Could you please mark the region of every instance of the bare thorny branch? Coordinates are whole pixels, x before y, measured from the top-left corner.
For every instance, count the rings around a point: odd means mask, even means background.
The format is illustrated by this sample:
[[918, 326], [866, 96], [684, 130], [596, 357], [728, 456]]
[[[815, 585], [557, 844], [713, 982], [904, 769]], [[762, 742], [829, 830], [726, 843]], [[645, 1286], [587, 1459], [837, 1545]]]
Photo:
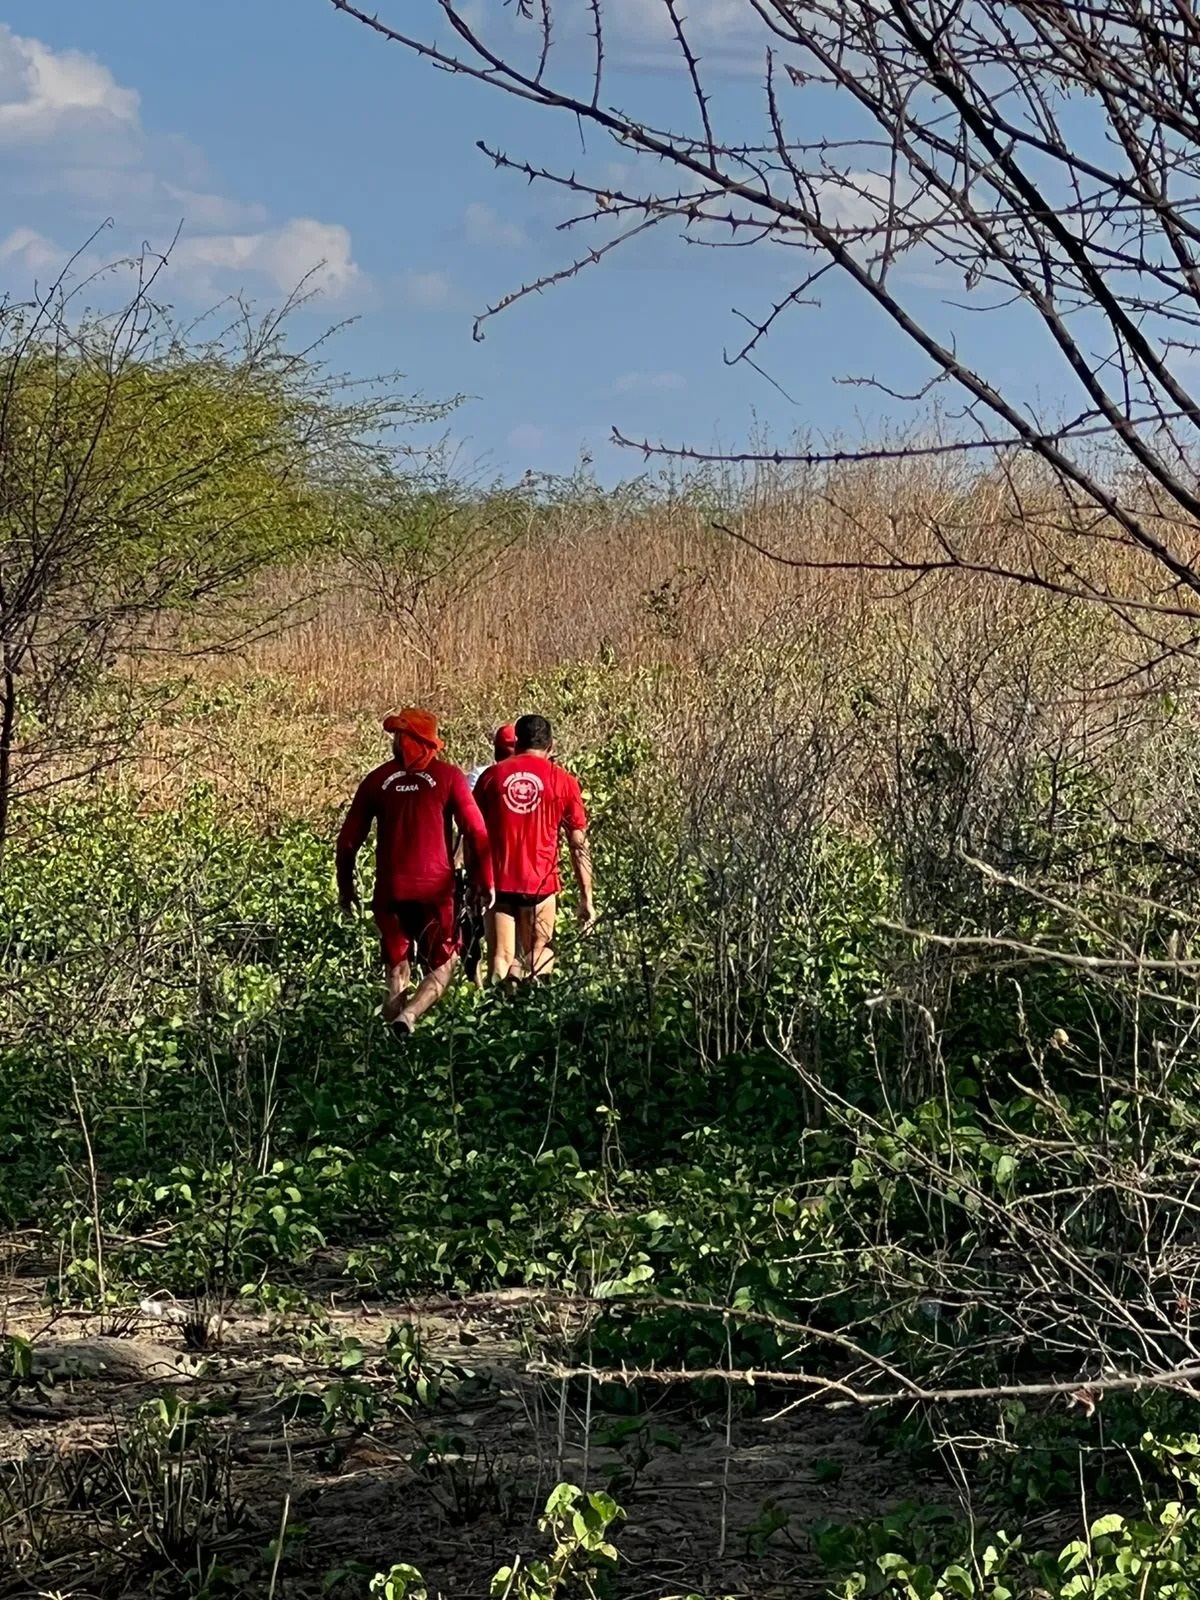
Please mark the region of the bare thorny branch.
[[[482, 22], [456, 0], [430, 0], [427, 30], [369, 14], [348, 0], [330, 0], [338, 10], [447, 71], [474, 79], [607, 135], [631, 173], [615, 194], [606, 177], [488, 151], [497, 165], [591, 200], [585, 220], [604, 232], [599, 243], [499, 300], [486, 316], [581, 272], [647, 228], [673, 223], [693, 242], [753, 242], [797, 249], [813, 263], [764, 315], [746, 314], [753, 333], [731, 359], [760, 366], [759, 348], [772, 330], [807, 307], [807, 289], [831, 271], [856, 284], [936, 377], [963, 396], [962, 431], [932, 449], [1021, 449], [1045, 463], [1075, 509], [1100, 513], [1161, 576], [1154, 603], [1191, 609], [1175, 592], [1200, 593], [1192, 543], [1200, 502], [1194, 463], [1199, 408], [1192, 382], [1200, 334], [1200, 280], [1192, 263], [1200, 233], [1200, 99], [1194, 86], [1199, 22], [1190, 0], [1012, 3], [1001, 0], [853, 0], [744, 0], [741, 13], [695, 21], [673, 0], [640, 9], [643, 30], [688, 86], [692, 118], [673, 128], [625, 107], [633, 91], [620, 66], [631, 14], [596, 0], [589, 10], [590, 91], [576, 90], [575, 56], [587, 43], [561, 3], [494, 13]], [[968, 311], [999, 317], [1009, 339], [1023, 327], [1031, 362], [1083, 399], [1082, 421], [1068, 427], [961, 352], [950, 286], [959, 282]], [[760, 62], [762, 124], [752, 131], [727, 99], [713, 52], [725, 45]], [[808, 128], [827, 125], [831, 90], [847, 125], [836, 137], [805, 138]], [[1096, 451], [1097, 439], [1133, 472], [1118, 486]], [[641, 442], [643, 454], [692, 459], [689, 448]], [[931, 276], [948, 290], [939, 309], [918, 293]], [[741, 452], [736, 459], [789, 461], [788, 452]], [[1040, 586], [1056, 586], [1035, 568], [1015, 575]], [[966, 565], [954, 549], [932, 571]], [[1087, 595], [1087, 574], [1064, 591]]]

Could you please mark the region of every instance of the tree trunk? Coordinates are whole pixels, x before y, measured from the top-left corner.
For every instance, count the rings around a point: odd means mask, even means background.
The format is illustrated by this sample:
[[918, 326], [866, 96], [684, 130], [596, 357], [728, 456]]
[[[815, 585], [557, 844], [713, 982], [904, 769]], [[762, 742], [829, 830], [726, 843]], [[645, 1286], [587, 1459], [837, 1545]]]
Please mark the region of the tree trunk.
[[9, 825], [12, 778], [12, 761], [17, 701], [17, 683], [11, 650], [7, 643], [3, 646], [3, 669], [0, 675], [0, 869], [2, 869]]

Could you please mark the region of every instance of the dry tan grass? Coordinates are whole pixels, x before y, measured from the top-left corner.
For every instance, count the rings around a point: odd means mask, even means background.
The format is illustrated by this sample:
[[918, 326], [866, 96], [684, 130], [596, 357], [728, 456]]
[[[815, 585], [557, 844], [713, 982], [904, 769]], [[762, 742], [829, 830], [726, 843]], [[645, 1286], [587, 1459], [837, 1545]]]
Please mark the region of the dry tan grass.
[[[656, 700], [654, 716], [665, 733], [716, 698], [728, 713], [730, 688], [785, 676], [798, 708], [809, 685], [832, 678], [887, 694], [897, 682], [974, 673], [982, 683], [1024, 671], [1024, 684], [1102, 717], [1100, 684], [1122, 678], [1152, 647], [1103, 606], [1063, 602], [985, 571], [914, 578], [875, 570], [894, 554], [937, 562], [950, 542], [970, 562], [1041, 574], [1077, 586], [1081, 573], [1099, 589], [1146, 596], [1162, 587], [1154, 567], [1082, 521], [1034, 472], [978, 474], [962, 461], [941, 459], [781, 475], [765, 472], [728, 495], [690, 493], [637, 507], [620, 495], [552, 506], [532, 516], [480, 582], [468, 555], [412, 616], [387, 611], [350, 564], [278, 574], [265, 597], [273, 607], [291, 606], [295, 620], [236, 657], [209, 663], [200, 675], [209, 703], [147, 739], [139, 770], [150, 794], [162, 796], [200, 777], [216, 777], [228, 794], [268, 815], [331, 806], [382, 748], [378, 720], [397, 705], [424, 700], [452, 724], [452, 755], [466, 763], [485, 753], [487, 727], [527, 708], [529, 681], [573, 663], [603, 663], [614, 673], [642, 672], [638, 692]], [[787, 564], [796, 560], [839, 564], [831, 571]]]

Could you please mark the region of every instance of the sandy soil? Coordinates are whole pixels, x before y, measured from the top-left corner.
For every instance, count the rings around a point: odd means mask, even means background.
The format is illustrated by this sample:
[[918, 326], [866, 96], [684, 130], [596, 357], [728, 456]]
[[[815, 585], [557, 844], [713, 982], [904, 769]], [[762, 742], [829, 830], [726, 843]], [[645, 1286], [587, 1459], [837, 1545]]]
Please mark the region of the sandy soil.
[[[560, 1478], [601, 1488], [622, 1460], [597, 1440], [603, 1426], [599, 1393], [563, 1389], [528, 1373], [531, 1307], [518, 1296], [439, 1305], [345, 1305], [328, 1295], [318, 1313], [327, 1330], [324, 1352], [312, 1345], [312, 1315], [273, 1319], [233, 1306], [216, 1342], [199, 1351], [180, 1311], [130, 1317], [117, 1328], [81, 1314], [47, 1315], [31, 1282], [8, 1284], [6, 1329], [33, 1342], [36, 1380], [14, 1384], [0, 1407], [0, 1550], [19, 1571], [0, 1579], [0, 1596], [128, 1597], [203, 1593], [186, 1572], [196, 1559], [186, 1540], [200, 1496], [211, 1503], [205, 1544], [228, 1576], [210, 1595], [365, 1596], [370, 1575], [403, 1559], [420, 1567], [431, 1589], [458, 1600], [484, 1596], [496, 1567], [545, 1545], [534, 1524], [544, 1497]], [[646, 1600], [679, 1595], [771, 1597], [825, 1592], [807, 1540], [814, 1522], [852, 1519], [931, 1492], [930, 1485], [901, 1480], [864, 1441], [861, 1420], [848, 1413], [806, 1407], [786, 1413], [760, 1392], [730, 1415], [718, 1394], [706, 1409], [670, 1391], [655, 1395], [647, 1425], [670, 1433], [670, 1444], [654, 1444], [636, 1482], [614, 1491], [629, 1514], [616, 1539], [622, 1556], [614, 1594]], [[205, 1465], [181, 1479], [176, 1457], [138, 1447], [138, 1409], [166, 1394], [203, 1413]], [[406, 1324], [417, 1326], [429, 1365], [450, 1364], [439, 1403], [403, 1411], [388, 1403], [397, 1382], [383, 1355], [389, 1329]], [[314, 1417], [295, 1417], [285, 1391], [300, 1388], [319, 1396], [343, 1376], [367, 1387], [376, 1404], [366, 1422], [343, 1410], [325, 1432]], [[763, 1539], [762, 1516], [771, 1505], [790, 1515], [788, 1526]], [[342, 1374], [339, 1351], [352, 1339], [363, 1346], [362, 1364]], [[163, 1505], [174, 1506], [184, 1548], [175, 1539]], [[277, 1569], [270, 1543], [288, 1529]]]

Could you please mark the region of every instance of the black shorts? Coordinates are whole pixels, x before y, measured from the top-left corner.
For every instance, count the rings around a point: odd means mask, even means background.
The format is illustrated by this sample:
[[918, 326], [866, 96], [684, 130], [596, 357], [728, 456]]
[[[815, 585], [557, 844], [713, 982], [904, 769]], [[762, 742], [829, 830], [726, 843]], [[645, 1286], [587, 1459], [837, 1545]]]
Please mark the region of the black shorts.
[[507, 892], [497, 892], [495, 900], [495, 912], [515, 916], [519, 911], [535, 909], [548, 899], [553, 898], [553, 894], [527, 894]]

